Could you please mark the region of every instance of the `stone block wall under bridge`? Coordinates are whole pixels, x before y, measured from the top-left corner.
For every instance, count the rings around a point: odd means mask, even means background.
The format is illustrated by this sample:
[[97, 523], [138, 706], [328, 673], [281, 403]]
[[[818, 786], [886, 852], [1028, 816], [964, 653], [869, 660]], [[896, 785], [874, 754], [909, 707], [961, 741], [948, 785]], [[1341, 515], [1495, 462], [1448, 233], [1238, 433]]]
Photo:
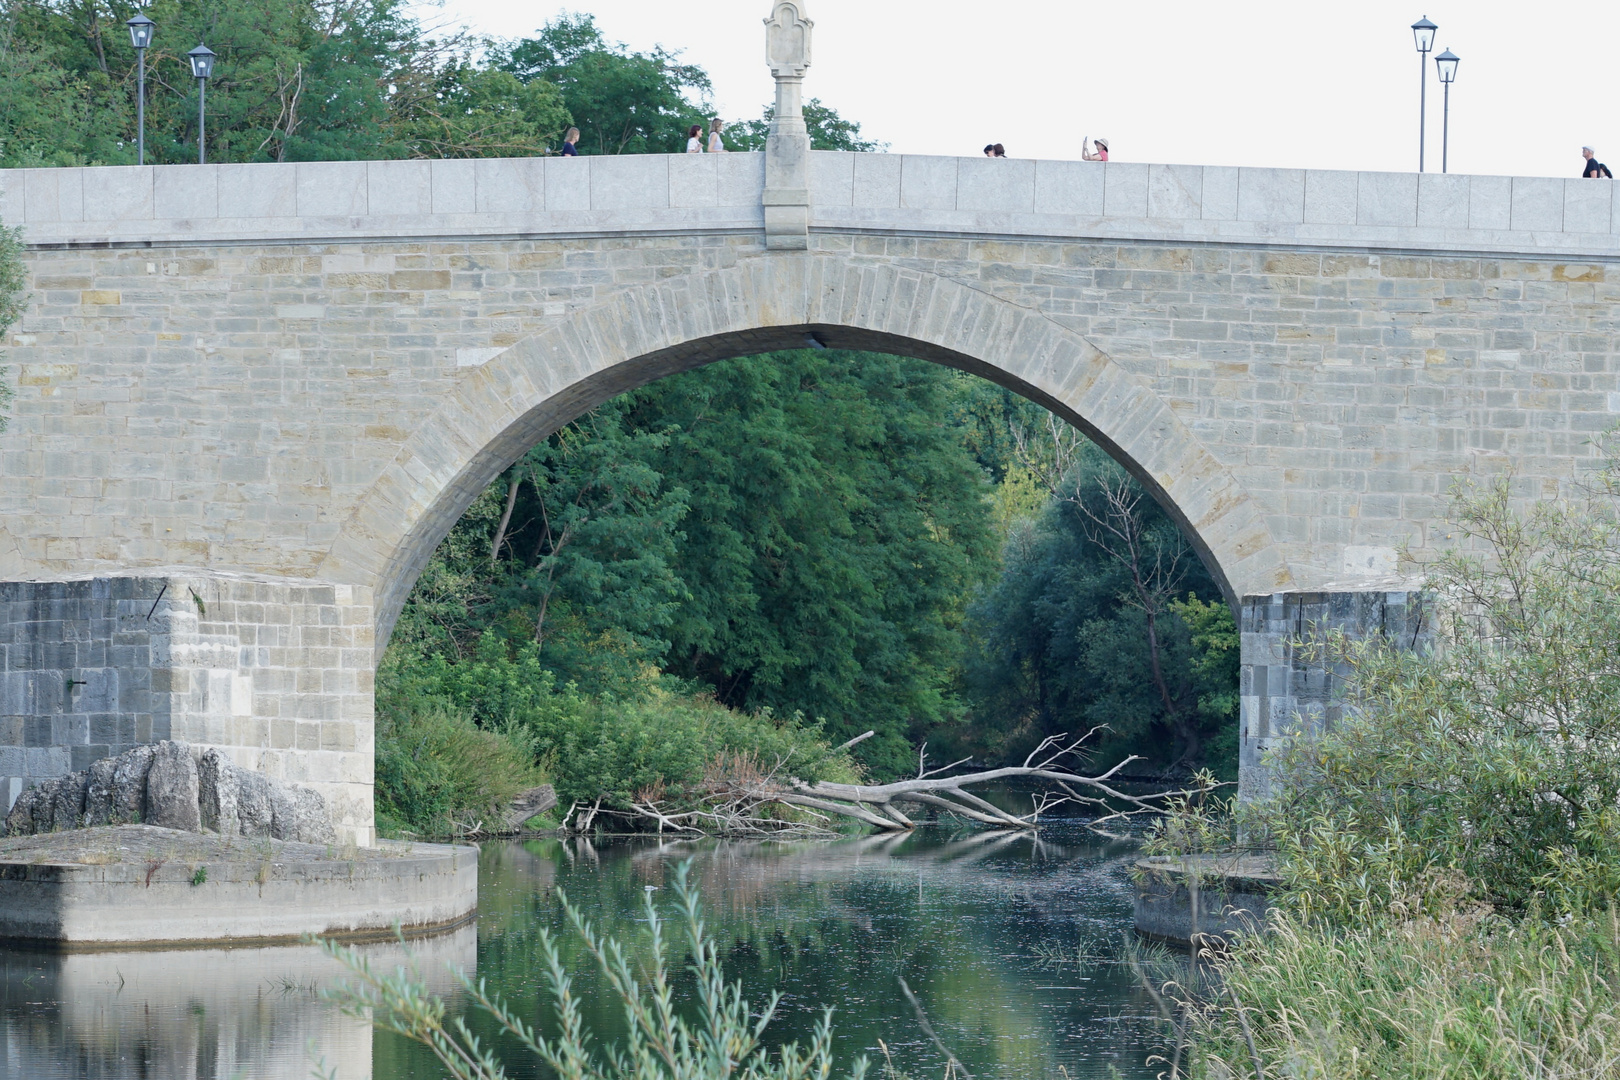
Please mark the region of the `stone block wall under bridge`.
[[[1180, 521], [1243, 616], [1245, 765], [1295, 714], [1332, 719], [1332, 678], [1291, 656], [1281, 627], [1316, 609], [1350, 627], [1400, 625], [1415, 575], [1399, 551], [1420, 559], [1451, 543], [1446, 493], [1453, 480], [1512, 474], [1521, 501], [1571, 490], [1600, 459], [1593, 440], [1620, 416], [1620, 224], [1612, 182], [813, 154], [804, 250], [766, 249], [762, 155], [34, 170], [0, 172], [0, 217], [26, 229], [31, 304], [4, 344], [18, 394], [0, 459], [0, 772], [18, 786], [127, 739], [169, 736], [226, 747], [242, 763], [329, 786], [355, 836], [370, 836], [371, 663], [425, 559], [471, 499], [527, 447], [612, 394], [721, 357], [819, 342], [919, 356], [987, 376], [1058, 412], [1116, 455]], [[163, 593], [157, 613], [132, 630], [136, 607]]]

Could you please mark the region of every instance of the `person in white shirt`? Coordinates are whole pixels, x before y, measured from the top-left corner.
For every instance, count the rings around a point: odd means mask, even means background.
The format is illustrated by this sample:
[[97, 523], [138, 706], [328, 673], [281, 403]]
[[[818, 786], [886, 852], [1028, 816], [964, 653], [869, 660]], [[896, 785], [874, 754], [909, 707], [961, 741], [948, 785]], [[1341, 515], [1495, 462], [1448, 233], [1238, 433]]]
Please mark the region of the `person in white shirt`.
[[718, 118], [714, 118], [711, 122], [710, 132], [707, 149], [709, 153], [728, 153], [723, 143], [722, 138], [723, 122]]
[[686, 150], [687, 154], [698, 154], [703, 152], [702, 136], [703, 132], [702, 126], [694, 124], [689, 128]]

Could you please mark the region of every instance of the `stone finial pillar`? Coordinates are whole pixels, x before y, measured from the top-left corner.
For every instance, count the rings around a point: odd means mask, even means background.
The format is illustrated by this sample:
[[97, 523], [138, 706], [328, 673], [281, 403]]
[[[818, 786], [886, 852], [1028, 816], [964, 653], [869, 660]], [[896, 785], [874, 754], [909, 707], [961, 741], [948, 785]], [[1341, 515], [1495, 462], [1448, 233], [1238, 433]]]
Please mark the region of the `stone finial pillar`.
[[1341, 666], [1305, 655], [1299, 646], [1339, 630], [1352, 640], [1380, 634], [1401, 648], [1422, 650], [1434, 642], [1422, 593], [1415, 591], [1379, 591], [1276, 594], [1243, 598], [1240, 611], [1241, 653], [1241, 694], [1239, 798], [1260, 799], [1270, 794], [1270, 775], [1263, 760], [1265, 752], [1294, 732], [1316, 732], [1331, 728], [1343, 716], [1347, 672]]
[[769, 19], [765, 20], [767, 60], [776, 83], [776, 102], [766, 144], [766, 169], [763, 205], [767, 250], [805, 250], [808, 246], [809, 201], [809, 138], [802, 111], [802, 81], [810, 62], [812, 22], [805, 16], [801, 0], [778, 0]]

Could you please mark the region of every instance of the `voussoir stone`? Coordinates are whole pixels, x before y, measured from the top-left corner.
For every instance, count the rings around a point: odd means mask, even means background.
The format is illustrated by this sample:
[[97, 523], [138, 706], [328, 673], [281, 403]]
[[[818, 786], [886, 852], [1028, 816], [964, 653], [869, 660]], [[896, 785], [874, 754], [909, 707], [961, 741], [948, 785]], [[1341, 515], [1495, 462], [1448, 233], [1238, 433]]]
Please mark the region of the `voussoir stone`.
[[152, 825], [194, 832], [201, 830], [199, 806], [199, 776], [196, 762], [187, 744], [165, 741], [156, 745], [147, 777], [144, 822]]

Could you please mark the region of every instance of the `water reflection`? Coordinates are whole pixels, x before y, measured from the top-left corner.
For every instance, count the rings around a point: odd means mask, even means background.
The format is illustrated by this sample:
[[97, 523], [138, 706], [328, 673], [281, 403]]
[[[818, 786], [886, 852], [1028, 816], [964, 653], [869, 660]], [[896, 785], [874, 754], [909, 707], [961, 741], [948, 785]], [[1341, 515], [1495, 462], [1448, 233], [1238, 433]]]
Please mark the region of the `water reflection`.
[[[1100, 843], [1077, 828], [1058, 825], [1036, 840], [1021, 834], [921, 830], [916, 834], [820, 842], [535, 841], [487, 847], [481, 870], [479, 973], [524, 1013], [549, 1028], [549, 1004], [542, 986], [538, 928], [564, 929], [554, 889], [560, 886], [598, 927], [629, 942], [639, 939], [643, 890], [666, 888], [679, 861], [692, 857], [711, 929], [722, 945], [729, 975], [741, 979], [756, 1004], [778, 989], [784, 1001], [768, 1042], [806, 1039], [823, 1003], [835, 1005], [835, 1035], [841, 1064], [862, 1053], [878, 1061], [886, 1043], [898, 1067], [916, 1076], [942, 1075], [944, 1060], [920, 1030], [897, 988], [901, 975], [913, 986], [942, 1038], [979, 1078], [1152, 1076], [1143, 1062], [1152, 1045], [1148, 1003], [1128, 975], [1116, 968], [1043, 963], [1040, 953], [1108, 950], [1130, 925], [1129, 845]], [[601, 987], [576, 942], [564, 933], [562, 947], [595, 1030], [607, 1040], [623, 1033], [619, 1007], [593, 992]], [[424, 1054], [390, 1036], [377, 1036], [377, 1076], [437, 1077]], [[514, 1077], [541, 1076], [540, 1071], [475, 1015], [473, 1027], [506, 1048]]]
[[[256, 949], [65, 953], [0, 951], [0, 1075], [21, 1080], [160, 1078], [167, 1080], [222, 1080], [239, 1077], [268, 1080], [307, 1080], [320, 1058], [344, 1080], [372, 1076], [372, 1039], [368, 1023], [345, 1016], [318, 997], [320, 989], [343, 975], [341, 966], [314, 947], [296, 946]], [[417, 963], [439, 992], [454, 992], [447, 966], [470, 967], [476, 961], [477, 931], [470, 925], [452, 933], [410, 943]], [[362, 946], [374, 965], [389, 970], [408, 960], [399, 944]]]
[[[902, 975], [914, 989], [942, 1038], [979, 1079], [1149, 1077], [1150, 1005], [1127, 974], [1115, 967], [1046, 962], [1042, 954], [1108, 950], [1130, 926], [1129, 845], [1102, 842], [1076, 827], [1058, 824], [1040, 837], [928, 827], [913, 834], [818, 842], [536, 841], [487, 845], [481, 856], [479, 923], [451, 935], [411, 943], [418, 969], [444, 994], [456, 985], [446, 968], [472, 968], [522, 1013], [550, 1027], [550, 1005], [541, 980], [539, 929], [564, 930], [557, 890], [563, 889], [600, 929], [639, 946], [645, 890], [663, 899], [678, 863], [689, 857], [730, 976], [742, 980], [756, 1005], [779, 989], [784, 1002], [768, 1043], [806, 1039], [824, 1004], [835, 1005], [836, 1053], [842, 1066], [861, 1053], [880, 1061], [882, 1039], [898, 1067], [918, 1078], [942, 1076], [944, 1063], [897, 990]], [[318, 1058], [342, 1080], [425, 1080], [443, 1075], [425, 1050], [342, 1015], [318, 996], [343, 970], [314, 948], [69, 954], [0, 951], [0, 1064], [5, 1078], [126, 1080], [153, 1077], [199, 1080], [308, 1078]], [[588, 1020], [602, 1041], [620, 1038], [623, 1020], [573, 936], [559, 933]], [[515, 1079], [543, 1074], [475, 1012], [470, 1025], [504, 1049]], [[407, 959], [398, 945], [367, 946], [373, 964], [390, 969]]]

